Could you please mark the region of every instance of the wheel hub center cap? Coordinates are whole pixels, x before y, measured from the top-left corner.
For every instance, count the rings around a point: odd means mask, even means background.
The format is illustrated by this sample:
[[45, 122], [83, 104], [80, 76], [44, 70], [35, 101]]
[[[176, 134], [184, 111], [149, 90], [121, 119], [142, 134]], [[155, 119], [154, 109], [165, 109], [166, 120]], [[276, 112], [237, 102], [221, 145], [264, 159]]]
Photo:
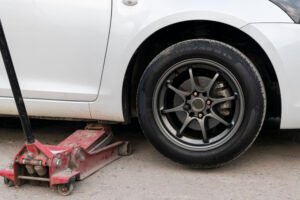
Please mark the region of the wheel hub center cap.
[[205, 107], [205, 103], [203, 99], [199, 98], [195, 98], [193, 101], [192, 99], [191, 106], [193, 110], [194, 111], [199, 112], [203, 111]]

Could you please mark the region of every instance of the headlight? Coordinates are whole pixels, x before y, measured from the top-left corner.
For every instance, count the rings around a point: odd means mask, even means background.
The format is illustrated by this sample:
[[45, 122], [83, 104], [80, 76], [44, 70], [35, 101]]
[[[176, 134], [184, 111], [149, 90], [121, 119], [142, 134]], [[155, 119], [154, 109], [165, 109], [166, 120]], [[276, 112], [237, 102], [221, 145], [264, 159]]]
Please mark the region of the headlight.
[[278, 6], [283, 10], [292, 18], [294, 22], [300, 24], [300, 0], [269, 0]]

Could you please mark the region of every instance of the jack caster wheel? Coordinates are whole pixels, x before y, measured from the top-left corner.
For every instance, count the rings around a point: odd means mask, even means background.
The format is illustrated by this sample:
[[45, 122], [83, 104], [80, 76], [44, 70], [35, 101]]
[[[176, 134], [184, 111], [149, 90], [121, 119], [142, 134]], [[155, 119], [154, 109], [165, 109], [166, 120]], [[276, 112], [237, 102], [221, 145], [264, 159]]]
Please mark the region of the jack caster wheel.
[[119, 147], [118, 152], [120, 156], [127, 156], [131, 154], [132, 154], [132, 145], [128, 142], [125, 143]]
[[67, 196], [71, 194], [73, 192], [74, 188], [74, 183], [70, 183], [66, 184], [62, 184], [57, 186], [57, 190], [60, 195]]
[[14, 182], [5, 177], [4, 178], [4, 184], [9, 187], [13, 187], [14, 186]]

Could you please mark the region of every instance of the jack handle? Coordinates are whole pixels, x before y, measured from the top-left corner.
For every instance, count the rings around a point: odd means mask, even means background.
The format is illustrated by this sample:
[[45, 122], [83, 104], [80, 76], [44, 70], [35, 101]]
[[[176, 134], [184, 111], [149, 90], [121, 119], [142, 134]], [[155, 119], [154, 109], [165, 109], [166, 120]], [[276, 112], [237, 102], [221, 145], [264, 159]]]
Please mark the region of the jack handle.
[[6, 70], [10, 84], [14, 98], [15, 102], [19, 115], [19, 116], [22, 126], [23, 131], [26, 138], [27, 143], [30, 144], [34, 143], [35, 139], [33, 135], [31, 127], [30, 120], [27, 114], [26, 108], [24, 102], [16, 74], [11, 56], [8, 46], [1, 20], [0, 21], [0, 48], [3, 60]]

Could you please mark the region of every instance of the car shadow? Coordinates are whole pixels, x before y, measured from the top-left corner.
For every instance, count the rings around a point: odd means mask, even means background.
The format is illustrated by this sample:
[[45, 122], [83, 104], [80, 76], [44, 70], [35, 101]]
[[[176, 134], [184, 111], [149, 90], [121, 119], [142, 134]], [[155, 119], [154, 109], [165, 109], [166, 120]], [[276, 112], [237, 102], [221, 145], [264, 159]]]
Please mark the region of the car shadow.
[[[282, 161], [281, 165], [285, 165], [300, 161], [300, 130], [283, 130], [276, 132], [273, 131], [263, 130], [253, 145], [245, 154], [229, 164], [216, 170], [202, 170], [202, 172], [208, 173], [223, 172], [236, 170], [236, 168], [243, 169], [256, 168], [260, 166], [267, 166], [271, 167], [280, 160]], [[177, 170], [182, 168], [194, 171], [194, 169], [190, 169], [182, 165], [180, 165], [169, 160], [160, 155], [145, 138], [137, 121], [133, 119], [133, 122], [127, 125], [112, 125], [112, 129], [117, 139], [129, 140], [133, 145], [134, 153], [131, 159], [137, 159], [141, 162], [150, 164], [154, 164], [160, 167]], [[60, 121], [32, 119], [32, 125], [33, 131], [37, 139], [47, 144], [57, 144], [77, 129], [83, 129], [86, 124], [82, 122]], [[23, 144], [24, 139], [18, 118], [2, 118], [0, 122], [0, 145], [9, 145], [16, 150]]]

